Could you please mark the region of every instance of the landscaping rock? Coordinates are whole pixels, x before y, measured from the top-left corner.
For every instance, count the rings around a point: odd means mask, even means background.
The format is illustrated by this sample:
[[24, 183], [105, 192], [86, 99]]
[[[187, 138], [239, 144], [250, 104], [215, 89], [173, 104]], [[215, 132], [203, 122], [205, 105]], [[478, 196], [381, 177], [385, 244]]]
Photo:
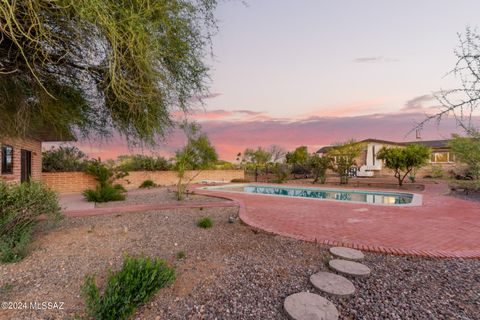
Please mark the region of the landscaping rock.
[[335, 306], [328, 300], [318, 295], [307, 292], [300, 292], [287, 297], [284, 302], [284, 308], [289, 317], [294, 320], [335, 320], [339, 318], [338, 312]]
[[355, 287], [351, 281], [342, 276], [333, 273], [327, 272], [319, 272], [310, 276], [310, 281], [314, 287], [328, 294], [340, 297], [346, 297], [351, 295], [355, 293]]
[[331, 254], [346, 260], [359, 261], [364, 259], [364, 255], [361, 251], [349, 248], [343, 247], [331, 247], [329, 250]]
[[329, 261], [329, 267], [334, 270], [342, 274], [357, 277], [365, 277], [369, 276], [371, 272], [368, 267], [360, 263], [346, 260], [338, 259], [334, 259]]

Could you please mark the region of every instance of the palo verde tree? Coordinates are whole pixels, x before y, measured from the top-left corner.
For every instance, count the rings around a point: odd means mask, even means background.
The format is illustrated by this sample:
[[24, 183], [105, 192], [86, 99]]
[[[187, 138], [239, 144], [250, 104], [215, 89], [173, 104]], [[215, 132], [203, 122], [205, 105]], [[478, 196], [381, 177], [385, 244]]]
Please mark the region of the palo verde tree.
[[267, 164], [271, 161], [272, 154], [268, 151], [259, 146], [256, 150], [248, 148], [244, 151], [242, 163], [249, 169], [253, 169], [255, 178], [255, 182], [257, 182], [260, 171], [261, 170], [266, 168]]
[[154, 143], [156, 137], [164, 135], [173, 125], [170, 115], [173, 109], [188, 110], [189, 104], [206, 94], [207, 67], [202, 60], [210, 46], [209, 42], [216, 27], [213, 14], [217, 0], [3, 0], [0, 5], [0, 135], [19, 136], [42, 131], [46, 128], [66, 137], [81, 135], [106, 136], [116, 130], [131, 142]]
[[393, 170], [395, 178], [397, 178], [399, 186], [402, 186], [405, 179], [412, 171], [426, 165], [431, 153], [429, 148], [420, 144], [412, 144], [405, 147], [390, 147], [392, 148], [383, 147], [377, 154], [377, 158], [384, 161], [385, 168], [386, 167]]
[[327, 152], [327, 156], [332, 159], [331, 166], [332, 170], [340, 175], [340, 184], [348, 184], [349, 175], [349, 171], [351, 167], [355, 166], [355, 160], [360, 154], [364, 148], [364, 144], [356, 141], [352, 139], [344, 143], [339, 143], [334, 146]]
[[[180, 126], [186, 136], [187, 140], [183, 148], [176, 151], [174, 169], [176, 170], [178, 178], [176, 196], [179, 201], [184, 199], [189, 184], [200, 174], [202, 170], [213, 167], [218, 162], [218, 156], [216, 150], [211, 144], [206, 134], [201, 132], [201, 127], [198, 123], [184, 121]], [[186, 174], [188, 170], [196, 170], [196, 173], [187, 176]]]

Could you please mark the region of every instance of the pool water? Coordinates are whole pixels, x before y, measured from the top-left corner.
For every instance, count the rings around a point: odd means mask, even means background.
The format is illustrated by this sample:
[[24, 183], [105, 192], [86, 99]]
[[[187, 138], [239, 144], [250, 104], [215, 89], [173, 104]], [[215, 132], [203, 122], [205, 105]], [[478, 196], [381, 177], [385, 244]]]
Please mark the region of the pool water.
[[237, 185], [232, 185], [230, 186], [212, 187], [207, 189], [219, 189], [227, 191], [232, 191], [249, 193], [267, 195], [294, 197], [321, 199], [341, 201], [347, 201], [373, 204], [396, 205], [400, 205], [411, 204], [413, 199], [413, 194], [375, 191], [345, 190], [339, 190], [315, 188], [286, 187], [280, 186], [248, 185], [241, 186]]

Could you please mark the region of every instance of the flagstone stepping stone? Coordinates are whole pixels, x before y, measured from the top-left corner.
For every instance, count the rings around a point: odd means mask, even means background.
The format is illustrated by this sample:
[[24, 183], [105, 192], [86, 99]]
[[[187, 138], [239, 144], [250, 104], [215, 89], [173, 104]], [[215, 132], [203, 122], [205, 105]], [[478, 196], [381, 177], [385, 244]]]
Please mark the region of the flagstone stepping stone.
[[351, 281], [342, 276], [333, 273], [327, 272], [319, 272], [310, 276], [310, 281], [314, 287], [326, 293], [339, 297], [346, 297], [351, 295], [355, 293], [355, 287]]
[[293, 320], [337, 320], [339, 316], [337, 309], [334, 304], [319, 295], [307, 292], [300, 292], [287, 297], [284, 302], [284, 309], [288, 316]]
[[357, 261], [362, 260], [364, 259], [364, 255], [361, 251], [349, 248], [343, 247], [331, 247], [329, 250], [331, 254], [344, 259], [349, 260]]
[[329, 267], [334, 270], [342, 274], [357, 277], [366, 277], [370, 275], [371, 271], [368, 267], [360, 263], [346, 260], [338, 259], [334, 259], [329, 261]]

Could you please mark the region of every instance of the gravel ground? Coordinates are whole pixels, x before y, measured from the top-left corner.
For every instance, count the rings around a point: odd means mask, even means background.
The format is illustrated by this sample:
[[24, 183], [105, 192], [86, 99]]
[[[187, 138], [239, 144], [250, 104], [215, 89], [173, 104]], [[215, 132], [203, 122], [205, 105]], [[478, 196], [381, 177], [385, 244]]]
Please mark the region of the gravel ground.
[[[255, 231], [239, 222], [228, 224], [228, 217], [237, 213], [236, 208], [207, 208], [203, 209], [186, 209], [67, 219], [54, 229], [43, 228], [36, 236], [31, 254], [18, 264], [0, 265], [0, 301], [63, 301], [65, 309], [48, 311], [14, 310], [0, 311], [0, 319], [68, 319], [77, 314], [82, 315], [83, 304], [79, 294], [85, 273], [97, 273], [99, 284], [104, 281], [108, 268], [120, 269], [123, 253], [137, 254], [141, 253], [166, 259], [176, 267], [178, 275], [176, 282], [171, 287], [162, 289], [151, 301], [139, 309], [133, 319], [286, 319], [282, 309], [283, 300], [287, 295], [302, 291], [315, 291], [308, 281], [310, 275], [320, 270], [326, 270], [325, 264], [329, 258], [325, 247]], [[358, 290], [354, 297], [342, 300], [330, 298], [337, 306], [343, 319], [480, 319], [480, 261], [456, 259], [441, 260], [400, 257], [366, 253], [366, 263], [373, 271], [368, 279], [352, 280]], [[209, 215], [214, 221], [214, 228], [204, 230], [195, 226], [196, 219]], [[181, 260], [176, 259], [176, 253], [183, 250], [188, 256]]]
[[[126, 199], [123, 201], [118, 201], [103, 203], [96, 203], [95, 206], [99, 208], [104, 207], [117, 207], [141, 204], [156, 204], [179, 203], [176, 199], [175, 193], [169, 190], [169, 188], [161, 187], [162, 188], [141, 189], [137, 189], [128, 191], [126, 195]], [[226, 201], [226, 199], [211, 197], [193, 194], [189, 194], [182, 202], [203, 202]]]

